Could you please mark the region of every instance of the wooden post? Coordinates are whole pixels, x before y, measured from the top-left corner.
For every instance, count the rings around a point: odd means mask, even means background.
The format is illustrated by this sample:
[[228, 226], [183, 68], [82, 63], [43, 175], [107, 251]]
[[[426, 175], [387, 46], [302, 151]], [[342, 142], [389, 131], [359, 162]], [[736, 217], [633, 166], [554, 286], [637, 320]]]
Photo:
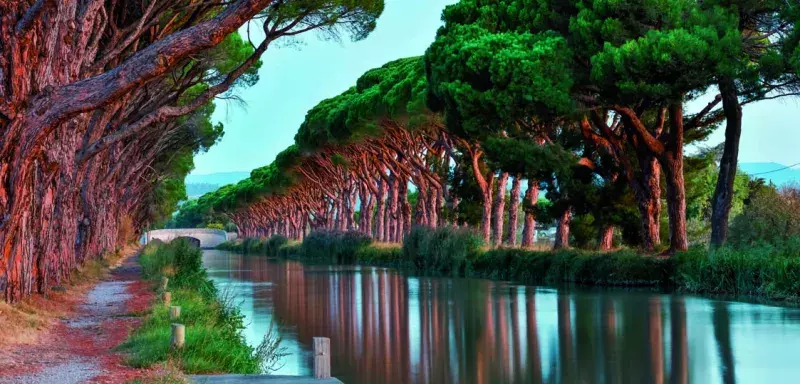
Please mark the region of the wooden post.
[[171, 293], [169, 292], [163, 292], [162, 295], [162, 299], [163, 303], [165, 306], [169, 306], [171, 301]]
[[185, 326], [182, 324], [173, 323], [171, 330], [172, 330], [170, 344], [171, 348], [178, 349], [182, 349], [185, 343]]
[[159, 290], [163, 292], [166, 291], [169, 279], [166, 277], [162, 277], [161, 280], [159, 288]]
[[330, 339], [323, 337], [314, 337], [313, 340], [314, 366], [314, 379], [331, 379], [330, 353]]
[[181, 307], [179, 306], [170, 306], [169, 313], [171, 322], [172, 321], [177, 320], [180, 316], [181, 311]]

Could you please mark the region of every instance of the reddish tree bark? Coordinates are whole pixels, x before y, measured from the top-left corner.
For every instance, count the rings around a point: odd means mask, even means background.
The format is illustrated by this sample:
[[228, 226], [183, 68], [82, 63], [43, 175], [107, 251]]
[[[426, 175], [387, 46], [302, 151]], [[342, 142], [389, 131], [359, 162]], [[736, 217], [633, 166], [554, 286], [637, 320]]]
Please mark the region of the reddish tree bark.
[[[524, 216], [524, 222], [522, 238], [522, 247], [531, 247], [534, 245], [536, 233], [535, 232], [535, 218], [534, 214], [526, 210]], [[528, 180], [528, 188], [526, 191], [524, 199], [526, 205], [530, 207], [534, 207], [538, 201], [539, 187], [537, 182], [533, 180]]]
[[493, 233], [492, 240], [494, 245], [497, 246], [501, 245], [503, 238], [503, 234], [505, 211], [505, 193], [509, 176], [507, 172], [502, 172], [497, 180], [497, 188], [495, 192], [493, 207], [492, 206], [493, 214]]
[[569, 244], [570, 226], [572, 218], [572, 212], [568, 209], [562, 213], [559, 217], [557, 221], [557, 225], [554, 242], [554, 249], [559, 249], [568, 248]]
[[599, 249], [603, 251], [607, 251], [613, 249], [614, 226], [609, 225], [605, 225], [600, 228], [599, 233], [598, 245]]
[[513, 246], [517, 245], [518, 214], [518, 213], [521, 184], [521, 175], [516, 174], [512, 182], [512, 188], [510, 194], [509, 216], [506, 244]]

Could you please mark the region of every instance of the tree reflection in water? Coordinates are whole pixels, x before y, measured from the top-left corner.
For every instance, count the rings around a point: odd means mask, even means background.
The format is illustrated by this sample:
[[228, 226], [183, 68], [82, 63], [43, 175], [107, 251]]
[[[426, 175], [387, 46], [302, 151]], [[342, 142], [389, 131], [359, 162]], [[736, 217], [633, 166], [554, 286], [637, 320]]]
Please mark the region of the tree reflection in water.
[[[267, 316], [284, 325], [284, 339], [307, 350], [313, 336], [331, 337], [333, 374], [347, 383], [644, 383], [735, 382], [736, 373], [760, 368], [736, 360], [733, 340], [743, 335], [733, 334], [732, 322], [744, 322], [760, 330], [777, 343], [800, 342], [800, 313], [792, 309], [740, 304], [749, 316], [732, 317], [727, 303], [696, 298], [620, 290], [590, 291], [541, 288], [475, 279], [409, 277], [392, 270], [372, 268], [317, 266], [209, 251], [205, 261], [212, 277], [222, 284], [250, 285], [250, 290], [241, 293], [253, 296], [241, 310], [257, 323]], [[299, 368], [297, 374], [309, 373], [311, 355], [298, 353], [290, 357]], [[752, 346], [762, 354], [773, 354], [767, 340]], [[782, 333], [768, 327], [783, 327]], [[697, 337], [689, 338], [691, 330]]]

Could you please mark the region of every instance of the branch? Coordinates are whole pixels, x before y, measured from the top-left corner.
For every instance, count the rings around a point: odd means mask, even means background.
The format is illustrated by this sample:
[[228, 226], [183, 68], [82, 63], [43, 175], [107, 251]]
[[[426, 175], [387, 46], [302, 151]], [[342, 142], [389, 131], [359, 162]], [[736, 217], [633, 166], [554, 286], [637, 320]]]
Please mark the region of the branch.
[[18, 22], [15, 29], [15, 34], [18, 36], [22, 35], [28, 32], [33, 23], [33, 21], [39, 17], [46, 7], [52, 6], [56, 1], [50, 0], [37, 0], [26, 12], [22, 18]]
[[642, 121], [638, 117], [634, 111], [627, 107], [615, 105], [613, 109], [619, 113], [621, 113], [624, 119], [629, 123], [625, 125], [633, 129], [634, 133], [638, 136], [645, 145], [649, 151], [658, 154], [664, 153], [664, 145], [649, 132]]
[[78, 156], [78, 161], [82, 161], [87, 157], [91, 156], [103, 150], [109, 146], [134, 134], [140, 131], [151, 124], [162, 123], [171, 118], [185, 115], [192, 112], [212, 99], [217, 95], [227, 91], [232, 86], [235, 81], [258, 61], [260, 57], [266, 50], [271, 40], [265, 39], [251, 56], [231, 73], [229, 73], [224, 81], [216, 85], [209, 88], [187, 104], [179, 106], [164, 106], [145, 116], [133, 123], [122, 127], [117, 133], [105, 136], [91, 145]]
[[[60, 123], [81, 113], [87, 112], [107, 104], [138, 87], [164, 74], [176, 66], [185, 58], [217, 45], [228, 35], [275, 0], [238, 0], [214, 18], [168, 36], [142, 50], [115, 68], [97, 76], [59, 87], [49, 93], [45, 92], [31, 103], [31, 107], [26, 119], [26, 124], [30, 127], [22, 143], [22, 154], [25, 158], [32, 146], [48, 135]], [[12, 140], [4, 138], [3, 151], [4, 153]]]

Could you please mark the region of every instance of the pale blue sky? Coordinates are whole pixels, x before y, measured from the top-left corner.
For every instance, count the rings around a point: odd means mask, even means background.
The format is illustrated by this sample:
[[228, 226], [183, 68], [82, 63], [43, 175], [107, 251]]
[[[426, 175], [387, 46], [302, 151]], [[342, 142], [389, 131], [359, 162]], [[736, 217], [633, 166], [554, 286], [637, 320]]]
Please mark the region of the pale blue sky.
[[[353, 43], [346, 39], [340, 42], [322, 40], [312, 35], [306, 36], [301, 45], [270, 49], [264, 56], [258, 85], [239, 93], [246, 105], [218, 101], [214, 119], [225, 123], [225, 137], [207, 153], [196, 156], [194, 175], [233, 171], [247, 171], [270, 163], [280, 151], [293, 143], [293, 138], [307, 111], [323, 99], [335, 96], [352, 86], [364, 72], [398, 58], [421, 55], [433, 40], [440, 24], [441, 9], [457, 0], [387, 0], [384, 14], [378, 21], [376, 30], [365, 40]], [[775, 162], [787, 165], [800, 162], [800, 131], [796, 123], [800, 115], [800, 99], [786, 99], [777, 101], [768, 101], [746, 107], [744, 113], [744, 128], [740, 156], [741, 162]], [[709, 145], [721, 142], [724, 136], [721, 129], [708, 140]]]

